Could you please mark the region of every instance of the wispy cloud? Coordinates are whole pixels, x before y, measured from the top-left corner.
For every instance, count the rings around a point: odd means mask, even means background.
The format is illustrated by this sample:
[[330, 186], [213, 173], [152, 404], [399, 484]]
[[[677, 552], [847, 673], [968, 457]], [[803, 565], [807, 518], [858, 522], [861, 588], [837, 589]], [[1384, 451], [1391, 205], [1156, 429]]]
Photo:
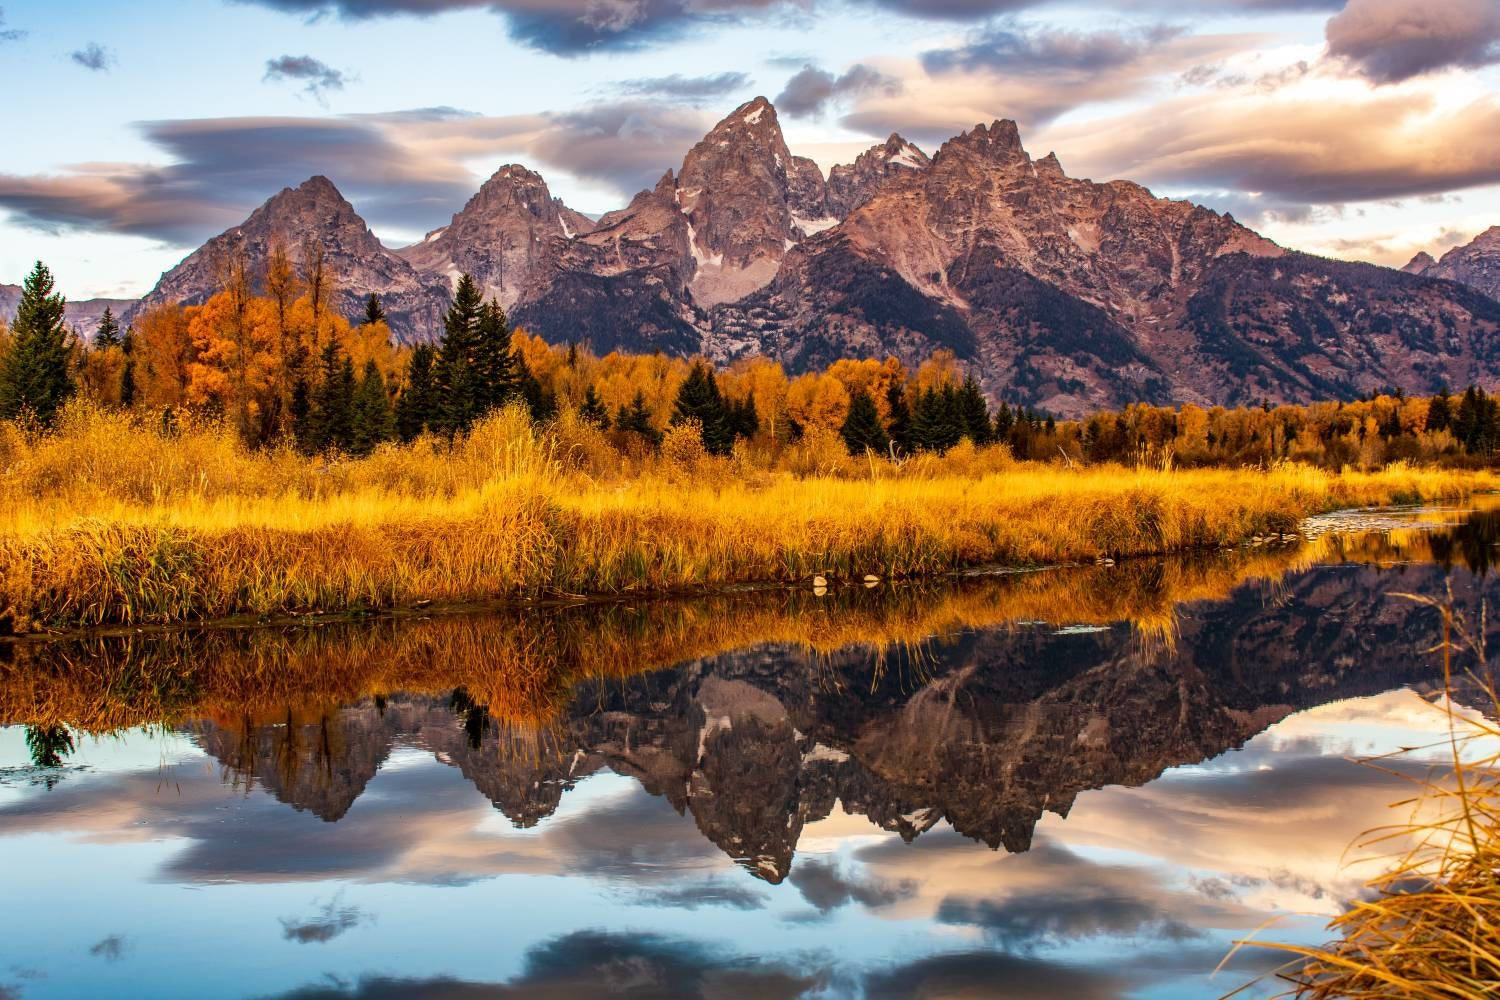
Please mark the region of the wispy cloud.
[[108, 70], [115, 62], [115, 57], [111, 51], [98, 43], [91, 42], [82, 48], [70, 53], [70, 59], [75, 63], [89, 70], [98, 72]]
[[308, 55], [284, 55], [266, 61], [265, 81], [291, 81], [303, 84], [303, 90], [321, 102], [325, 100], [326, 91], [343, 90], [349, 78], [343, 73]]

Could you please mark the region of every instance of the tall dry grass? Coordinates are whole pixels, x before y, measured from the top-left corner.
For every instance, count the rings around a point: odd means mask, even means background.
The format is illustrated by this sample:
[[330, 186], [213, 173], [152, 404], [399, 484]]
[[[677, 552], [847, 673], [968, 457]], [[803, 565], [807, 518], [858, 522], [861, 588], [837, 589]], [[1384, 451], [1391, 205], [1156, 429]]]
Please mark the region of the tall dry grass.
[[1018, 566], [1231, 545], [1253, 535], [1288, 532], [1306, 514], [1346, 506], [1457, 497], [1500, 486], [1495, 474], [1390, 467], [1380, 472], [1336, 474], [1285, 464], [1266, 471], [1069, 468], [1013, 462], [1003, 448], [971, 449], [905, 463], [791, 455], [771, 465], [743, 452], [726, 459], [676, 453], [626, 459], [591, 428], [571, 419], [539, 431], [518, 410], [499, 413], [453, 444], [432, 439], [383, 448], [361, 460], [308, 459], [288, 450], [251, 451], [213, 423], [161, 428], [115, 413], [79, 405], [65, 412], [58, 433], [32, 437], [9, 425], [0, 429], [0, 613], [18, 631], [393, 608], [416, 604], [692, 591], [732, 584], [804, 580], [816, 574], [846, 579], [920, 576], [995, 562]]
[[[1442, 653], [1446, 699], [1433, 709], [1446, 713], [1449, 732], [1445, 764], [1420, 778], [1414, 797], [1393, 805], [1407, 812], [1407, 820], [1368, 832], [1359, 846], [1382, 871], [1367, 883], [1368, 897], [1356, 900], [1329, 927], [1341, 937], [1323, 948], [1248, 941], [1297, 956], [1281, 974], [1292, 986], [1283, 996], [1312, 1000], [1402, 998], [1417, 1000], [1479, 1000], [1500, 995], [1500, 721], [1500, 695], [1483, 653], [1483, 622], [1472, 632], [1452, 608], [1452, 601], [1407, 595], [1438, 610], [1443, 619]], [[1454, 651], [1474, 651], [1479, 668], [1454, 676]], [[1453, 694], [1461, 688], [1481, 711], [1464, 710], [1456, 705]]]

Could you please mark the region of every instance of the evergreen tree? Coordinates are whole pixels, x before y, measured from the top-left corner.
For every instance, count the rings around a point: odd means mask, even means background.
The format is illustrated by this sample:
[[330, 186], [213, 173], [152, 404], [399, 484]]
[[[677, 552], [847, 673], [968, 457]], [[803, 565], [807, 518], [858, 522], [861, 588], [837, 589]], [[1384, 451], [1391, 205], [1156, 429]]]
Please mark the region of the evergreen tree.
[[12, 345], [0, 361], [0, 419], [13, 419], [29, 411], [44, 425], [50, 425], [58, 409], [76, 390], [69, 369], [70, 355], [64, 318], [65, 299], [55, 291], [53, 275], [40, 261], [25, 280], [16, 318], [11, 328]]
[[512, 356], [513, 335], [506, 314], [498, 302], [494, 300], [482, 307], [475, 329], [474, 358], [476, 400], [475, 405], [476, 416], [481, 416], [508, 403], [523, 394], [520, 382], [518, 359]]
[[1425, 423], [1425, 430], [1432, 432], [1449, 429], [1452, 421], [1451, 395], [1443, 388], [1430, 402]]
[[993, 429], [987, 404], [977, 382], [970, 376], [965, 379], [957, 397], [957, 414], [963, 429], [963, 435], [969, 438], [977, 447], [989, 444], [993, 438]]
[[355, 454], [364, 455], [373, 451], [376, 445], [392, 439], [395, 434], [394, 419], [385, 382], [373, 359], [367, 361], [354, 397], [353, 406], [354, 415], [352, 433], [351, 451]]
[[540, 381], [533, 376], [523, 356], [514, 356], [517, 391], [520, 399], [526, 403], [532, 419], [538, 422], [549, 420], [557, 415], [557, 400], [554, 394], [544, 389]]
[[912, 414], [912, 439], [914, 447], [943, 454], [957, 444], [967, 432], [961, 416], [958, 391], [950, 384], [946, 384], [940, 389], [928, 389], [918, 395]]
[[1008, 405], [1003, 400], [995, 412], [993, 428], [994, 439], [1003, 442], [1008, 440], [1012, 428], [1015, 422], [1015, 417]]
[[887, 432], [889, 440], [901, 454], [909, 452], [913, 449], [911, 417], [911, 412], [906, 400], [904, 386], [898, 382], [892, 382], [887, 391], [888, 417]]
[[318, 384], [311, 397], [311, 406], [306, 420], [307, 432], [300, 443], [310, 452], [333, 450], [352, 451], [355, 439], [355, 408], [356, 384], [352, 362], [349, 358], [341, 356], [337, 342], [329, 342], [322, 351], [319, 368], [320, 376]]
[[642, 391], [638, 391], [629, 407], [621, 407], [616, 415], [615, 426], [617, 431], [637, 433], [653, 446], [659, 445], [662, 437], [651, 422]]
[[440, 409], [433, 423], [434, 428], [450, 434], [466, 431], [480, 414], [479, 381], [475, 370], [479, 338], [479, 326], [485, 307], [477, 286], [470, 275], [464, 274], [460, 278], [453, 300], [444, 318], [444, 332], [439, 349], [435, 380]]
[[408, 366], [407, 383], [398, 400], [395, 415], [396, 432], [403, 441], [411, 441], [426, 430], [433, 428], [437, 419], [436, 385], [434, 368], [435, 352], [429, 344], [419, 344], [413, 349]]
[[135, 376], [135, 361], [131, 358], [127, 358], [122, 370], [120, 382], [120, 400], [122, 407], [129, 408], [134, 405], [137, 392], [137, 388]]
[[368, 296], [365, 303], [364, 323], [373, 325], [386, 319], [381, 301], [378, 295], [372, 292]]
[[583, 402], [579, 410], [579, 415], [584, 421], [601, 429], [608, 429], [610, 421], [607, 411], [591, 383], [586, 390]]
[[122, 344], [120, 327], [110, 307], [106, 306], [97, 326], [94, 342], [95, 347], [100, 348], [116, 347]]
[[704, 447], [710, 454], [727, 455], [732, 449], [734, 438], [729, 409], [719, 389], [712, 368], [700, 361], [694, 363], [691, 373], [680, 389], [675, 403], [672, 423], [676, 425], [689, 420], [697, 420], [701, 427]]
[[752, 438], [760, 431], [760, 422], [753, 391], [747, 393], [744, 401], [732, 407], [731, 423], [733, 432], [736, 438]]
[[848, 414], [840, 430], [841, 435], [851, 455], [863, 455], [867, 450], [884, 454], [890, 441], [880, 422], [878, 412], [873, 399], [865, 388], [858, 388], [852, 397]]

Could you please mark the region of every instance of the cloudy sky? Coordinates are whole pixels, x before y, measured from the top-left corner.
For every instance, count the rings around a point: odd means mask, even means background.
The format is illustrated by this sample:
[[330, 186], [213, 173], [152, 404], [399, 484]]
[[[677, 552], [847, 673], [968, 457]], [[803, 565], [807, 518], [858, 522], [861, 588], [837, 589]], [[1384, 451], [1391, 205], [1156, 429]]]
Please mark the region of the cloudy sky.
[[1500, 0], [874, 0], [139, 0], [10, 0], [0, 7], [0, 76], [7, 150], [0, 168], [0, 281], [17, 282], [37, 257], [48, 261], [71, 297], [139, 295], [198, 242], [236, 223], [265, 198], [318, 172], [330, 176], [388, 245], [400, 246], [443, 224], [496, 167], [514, 160], [536, 168], [571, 206], [594, 215], [618, 206], [669, 168], [712, 123], [757, 94], [777, 101], [790, 146], [830, 167], [896, 130], [929, 149], [977, 122], [1013, 117], [1034, 156], [1054, 149], [1072, 175], [1126, 178], [1227, 211], [1295, 249], [1398, 265], [1420, 248], [1437, 253], [1500, 221]]

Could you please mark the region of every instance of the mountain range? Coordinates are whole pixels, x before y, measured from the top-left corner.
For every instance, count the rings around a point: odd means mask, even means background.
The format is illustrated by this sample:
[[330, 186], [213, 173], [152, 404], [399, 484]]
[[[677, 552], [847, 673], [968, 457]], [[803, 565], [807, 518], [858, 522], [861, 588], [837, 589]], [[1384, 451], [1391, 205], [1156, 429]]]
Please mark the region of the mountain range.
[[218, 262], [228, 248], [241, 245], [257, 269], [275, 239], [296, 251], [308, 239], [321, 243], [340, 291], [338, 307], [353, 317], [370, 291], [381, 295], [396, 335], [407, 342], [435, 337], [456, 276], [469, 272], [519, 325], [556, 343], [588, 343], [593, 349], [702, 354], [722, 363], [765, 354], [800, 372], [846, 357], [896, 356], [913, 365], [943, 348], [953, 351], [991, 397], [1067, 415], [1135, 401], [1222, 404], [1345, 398], [1388, 387], [1416, 393], [1500, 378], [1500, 228], [1437, 261], [1417, 260], [1404, 271], [1315, 257], [1283, 248], [1225, 215], [1188, 202], [1165, 199], [1130, 181], [1097, 182], [1068, 176], [1055, 154], [1033, 160], [1010, 120], [979, 126], [948, 141], [931, 157], [897, 134], [829, 173], [788, 149], [773, 105], [758, 97], [722, 120], [656, 186], [595, 221], [555, 199], [540, 175], [516, 164], [500, 168], [448, 224], [403, 250], [385, 248], [328, 178], [316, 177], [283, 191], [165, 274], [135, 310], [168, 301], [201, 302], [217, 289]]

